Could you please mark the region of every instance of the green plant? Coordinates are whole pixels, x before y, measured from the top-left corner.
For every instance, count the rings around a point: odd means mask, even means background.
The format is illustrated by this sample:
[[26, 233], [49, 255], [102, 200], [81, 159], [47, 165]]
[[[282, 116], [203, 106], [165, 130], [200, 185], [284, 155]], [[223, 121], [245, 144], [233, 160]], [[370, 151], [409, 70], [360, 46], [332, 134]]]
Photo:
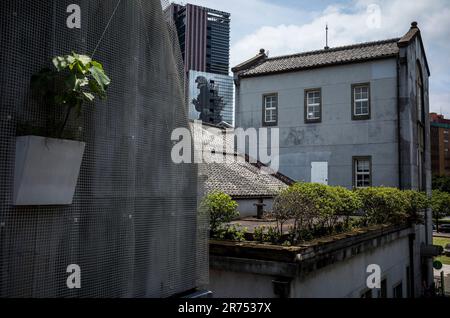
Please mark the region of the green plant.
[[437, 228], [438, 227], [440, 222], [442, 225], [442, 221], [440, 221], [440, 219], [448, 215], [450, 215], [450, 193], [445, 192], [438, 190], [433, 190], [431, 200], [431, 206], [433, 215], [433, 219], [435, 220]]
[[438, 190], [444, 192], [450, 193], [450, 176], [433, 176], [432, 183], [432, 189], [434, 190]]
[[366, 225], [381, 224], [396, 224], [404, 222], [408, 216], [407, 210], [408, 200], [407, 196], [401, 191], [395, 188], [375, 187], [371, 188], [357, 189], [356, 192], [362, 201], [364, 214], [364, 220]]
[[264, 242], [264, 236], [266, 231], [266, 227], [264, 226], [259, 226], [255, 228], [253, 233], [253, 237], [255, 241]]
[[333, 233], [337, 227], [341, 216], [346, 217], [346, 222], [348, 226], [350, 216], [362, 207], [362, 202], [356, 193], [341, 187], [333, 187], [325, 185], [313, 183], [297, 183], [288, 188], [281, 191], [275, 200], [273, 207], [273, 215], [277, 221], [280, 234], [282, 235], [283, 224], [290, 220], [294, 222], [289, 235], [293, 244], [299, 241], [312, 239], [312, 232], [320, 232], [326, 234]]
[[230, 196], [222, 192], [214, 192], [207, 195], [203, 200], [201, 204], [201, 211], [208, 214], [210, 221], [210, 230], [212, 234], [216, 233], [218, 229], [222, 224], [230, 222], [235, 218], [239, 216], [239, 212], [237, 211], [238, 205]]
[[297, 183], [279, 192], [275, 199], [272, 210], [272, 213], [277, 222], [277, 226], [280, 236], [283, 236], [284, 225], [288, 220], [293, 220], [294, 223], [290, 233], [294, 233], [304, 228], [308, 228], [312, 227], [315, 218], [317, 218], [319, 212], [317, 204], [317, 196], [315, 196], [312, 190], [314, 186], [313, 184], [301, 183]]
[[424, 218], [425, 212], [431, 205], [431, 201], [425, 192], [420, 192], [411, 190], [407, 190], [402, 192], [406, 199], [406, 211], [408, 219], [411, 223], [422, 224], [424, 223]]
[[227, 240], [240, 242], [245, 241], [245, 235], [248, 231], [248, 229], [244, 227], [243, 227], [239, 224], [235, 225], [227, 224], [221, 224], [217, 229], [213, 236], [213, 238], [215, 238], [221, 240]]
[[263, 241], [276, 244], [280, 242], [282, 236], [279, 231], [277, 227], [270, 226], [272, 227], [268, 227], [267, 231], [263, 236]]
[[[78, 118], [82, 112], [82, 107], [85, 102], [93, 102], [96, 95], [101, 99], [106, 99], [106, 90], [110, 84], [110, 80], [103, 70], [103, 66], [98, 62], [93, 60], [88, 56], [74, 53], [64, 56], [57, 56], [52, 59], [54, 69], [46, 68], [43, 69], [31, 77], [31, 88], [33, 95], [48, 106], [54, 108], [52, 112], [53, 116], [47, 122], [47, 137], [61, 138], [70, 116], [74, 111]], [[62, 120], [57, 120], [56, 113], [60, 111], [66, 112]]]
[[335, 207], [335, 215], [341, 216], [345, 218], [345, 222], [344, 227], [349, 229], [350, 225], [350, 218], [354, 213], [362, 208], [363, 204], [359, 196], [354, 192], [342, 187], [333, 187], [332, 190], [334, 193]]

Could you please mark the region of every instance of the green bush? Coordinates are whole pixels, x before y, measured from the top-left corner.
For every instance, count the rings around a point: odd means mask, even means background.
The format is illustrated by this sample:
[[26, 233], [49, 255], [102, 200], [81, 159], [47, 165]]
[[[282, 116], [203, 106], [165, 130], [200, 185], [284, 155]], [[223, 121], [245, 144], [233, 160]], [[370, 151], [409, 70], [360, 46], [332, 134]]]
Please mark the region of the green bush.
[[263, 236], [263, 241], [266, 242], [277, 244], [281, 239], [282, 235], [281, 237], [280, 233], [276, 227], [268, 227], [267, 231]]
[[201, 204], [201, 212], [209, 214], [210, 224], [210, 230], [213, 235], [218, 231], [218, 229], [222, 224], [230, 222], [235, 218], [239, 216], [239, 212], [237, 211], [238, 205], [230, 196], [224, 193], [220, 192], [214, 192], [207, 195], [203, 200]]
[[355, 212], [361, 209], [363, 205], [361, 198], [354, 192], [342, 187], [332, 187], [332, 191], [334, 192], [335, 208], [335, 214], [339, 216], [345, 217], [345, 227], [349, 227], [350, 217], [355, 214]]
[[221, 224], [217, 229], [215, 233], [214, 231], [213, 238], [221, 240], [237, 241], [240, 242], [245, 241], [245, 235], [248, 231], [248, 229], [244, 227], [242, 227], [239, 223], [238, 225], [226, 224]]
[[434, 176], [432, 180], [432, 186], [433, 190], [438, 190], [444, 192], [450, 193], [450, 177], [446, 176]]
[[364, 212], [364, 220], [366, 225], [381, 224], [396, 224], [404, 222], [408, 217], [408, 196], [404, 194], [404, 192], [395, 188], [375, 187], [370, 188], [358, 189], [356, 191], [363, 204], [362, 209]]
[[286, 189], [282, 190], [274, 201], [273, 210], [273, 214], [278, 224], [278, 229], [281, 236], [283, 235], [283, 225], [289, 220], [293, 220], [293, 226], [289, 234], [292, 243], [309, 239], [312, 237], [312, 232], [317, 232], [317, 226], [322, 232], [330, 234], [334, 232], [339, 222], [339, 217], [343, 216], [347, 217], [347, 223], [350, 215], [362, 207], [362, 203], [359, 197], [351, 191], [341, 187], [333, 187], [325, 185], [313, 183], [297, 183]]
[[278, 235], [283, 236], [283, 225], [289, 220], [293, 220], [294, 222], [291, 232], [296, 234], [294, 236], [302, 230], [312, 228], [314, 222], [319, 216], [319, 200], [315, 185], [303, 183], [297, 183], [287, 188], [282, 190], [275, 199], [272, 211], [273, 215], [277, 222]]
[[433, 190], [432, 195], [431, 202], [431, 206], [433, 213], [433, 218], [434, 220], [438, 220], [447, 216], [450, 215], [450, 195], [449, 193], [438, 190]]
[[403, 192], [403, 194], [406, 198], [406, 204], [407, 202], [406, 209], [407, 217], [410, 222], [418, 224], [424, 224], [424, 218], [425, 214], [424, 213], [430, 206], [431, 202], [426, 193], [416, 191], [408, 190]]
[[264, 240], [265, 226], [259, 226], [255, 228], [253, 234], [253, 238], [255, 241], [264, 242]]
[[255, 241], [262, 242], [274, 243], [275, 244], [280, 242], [281, 238], [281, 236], [279, 232], [277, 227], [271, 227], [273, 226], [267, 227], [263, 226], [259, 226], [254, 229], [253, 237]]

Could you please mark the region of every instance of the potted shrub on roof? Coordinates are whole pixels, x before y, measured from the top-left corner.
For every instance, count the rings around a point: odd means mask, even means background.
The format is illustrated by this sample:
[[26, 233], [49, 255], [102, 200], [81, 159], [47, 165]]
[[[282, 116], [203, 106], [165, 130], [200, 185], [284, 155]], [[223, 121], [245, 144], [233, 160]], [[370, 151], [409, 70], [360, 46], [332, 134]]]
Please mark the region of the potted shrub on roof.
[[14, 189], [14, 205], [64, 205], [72, 203], [86, 143], [74, 139], [67, 127], [70, 118], [74, 116], [78, 118], [81, 114], [85, 104], [93, 102], [97, 96], [101, 99], [106, 99], [106, 90], [110, 82], [100, 63], [92, 60], [89, 56], [72, 53], [71, 55], [53, 57], [53, 69], [45, 68], [31, 77], [31, 89], [34, 96], [43, 105], [49, 109], [45, 127], [38, 127], [21, 123], [18, 127], [18, 135], [16, 141], [16, 151]]

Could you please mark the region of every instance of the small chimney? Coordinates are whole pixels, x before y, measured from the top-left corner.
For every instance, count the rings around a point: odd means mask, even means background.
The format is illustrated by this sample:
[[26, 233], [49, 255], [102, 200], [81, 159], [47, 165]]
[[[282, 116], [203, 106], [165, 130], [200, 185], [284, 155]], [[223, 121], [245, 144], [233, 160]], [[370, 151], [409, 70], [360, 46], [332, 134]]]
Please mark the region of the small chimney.
[[261, 48], [259, 52], [261, 54], [265, 54], [265, 49], [263, 48]]
[[411, 28], [418, 28], [418, 23], [415, 21], [414, 20], [411, 24]]

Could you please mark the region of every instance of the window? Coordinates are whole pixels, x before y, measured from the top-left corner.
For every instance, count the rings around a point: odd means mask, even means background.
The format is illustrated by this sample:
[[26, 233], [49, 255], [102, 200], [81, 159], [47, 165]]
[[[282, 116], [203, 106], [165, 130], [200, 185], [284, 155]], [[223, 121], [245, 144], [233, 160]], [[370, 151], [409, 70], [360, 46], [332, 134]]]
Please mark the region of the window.
[[403, 298], [403, 285], [401, 281], [400, 283], [396, 285], [393, 289], [393, 298]]
[[447, 135], [449, 134], [449, 131], [448, 130], [444, 130], [444, 134]]
[[277, 125], [278, 117], [278, 95], [276, 94], [268, 94], [263, 96], [263, 125], [266, 126], [275, 126]]
[[370, 187], [372, 183], [371, 178], [372, 178], [371, 173], [372, 168], [371, 157], [353, 157], [353, 186], [356, 188], [363, 188]]
[[367, 84], [358, 84], [352, 85], [352, 116], [353, 120], [363, 120], [370, 119], [370, 84], [366, 83]]
[[312, 89], [308, 90], [305, 90], [305, 123], [314, 123], [321, 122], [322, 110], [322, 104], [321, 89]]
[[387, 298], [387, 280], [385, 279], [381, 281], [381, 287], [378, 291], [378, 298]]

